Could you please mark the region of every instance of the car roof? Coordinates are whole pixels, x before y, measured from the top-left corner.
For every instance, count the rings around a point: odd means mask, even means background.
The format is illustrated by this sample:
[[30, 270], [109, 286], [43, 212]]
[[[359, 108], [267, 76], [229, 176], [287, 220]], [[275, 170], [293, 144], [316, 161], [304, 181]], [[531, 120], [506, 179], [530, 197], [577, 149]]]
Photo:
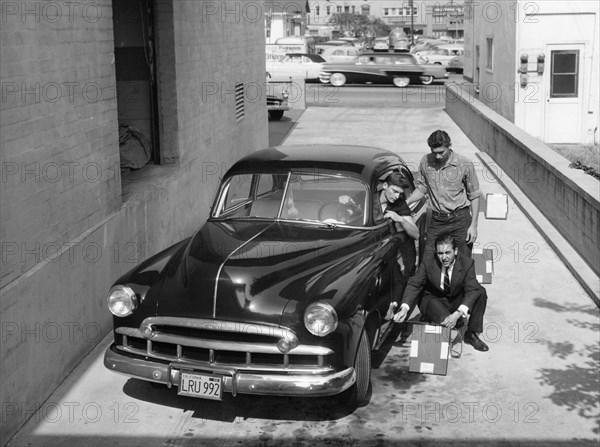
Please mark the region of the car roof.
[[368, 183], [374, 180], [373, 176], [378, 174], [387, 167], [401, 164], [406, 166], [404, 162], [400, 156], [388, 150], [376, 147], [348, 145], [312, 144], [310, 145], [299, 145], [281, 146], [268, 148], [251, 153], [235, 163], [228, 172], [227, 176], [241, 173], [254, 172], [286, 172], [290, 170], [300, 170], [305, 169], [316, 170], [324, 174], [333, 174], [341, 172], [352, 174]]

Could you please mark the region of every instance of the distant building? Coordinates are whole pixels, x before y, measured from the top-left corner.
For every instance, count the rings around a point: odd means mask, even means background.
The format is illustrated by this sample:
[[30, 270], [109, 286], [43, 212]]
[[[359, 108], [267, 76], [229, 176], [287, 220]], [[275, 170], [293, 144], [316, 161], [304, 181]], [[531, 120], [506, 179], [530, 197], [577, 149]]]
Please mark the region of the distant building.
[[267, 44], [274, 44], [278, 38], [286, 37], [303, 36], [307, 33], [307, 22], [310, 11], [309, 0], [264, 0], [265, 24], [265, 35]]
[[596, 1], [580, 0], [562, 1], [540, 0], [533, 2], [522, 0], [508, 2], [469, 0], [465, 2], [465, 40], [464, 77], [478, 86], [478, 98], [492, 109], [532, 135], [547, 143], [578, 143], [589, 144], [598, 142], [599, 114], [599, 27], [600, 3]]
[[[112, 283], [137, 263], [193, 233], [208, 215], [219, 179], [237, 158], [269, 145], [265, 91], [264, 12], [255, 1], [99, 0], [92, 2], [2, 2], [0, 135], [1, 155], [0, 240], [2, 251], [0, 301], [2, 336], [0, 355], [2, 410], [0, 446], [6, 443], [77, 365], [112, 329], [112, 316], [108, 311], [105, 298]], [[129, 172], [123, 164], [128, 155], [132, 165], [140, 168]]]
[[390, 0], [352, 0], [338, 1], [319, 0], [310, 2], [311, 9], [308, 19], [308, 29], [311, 34], [322, 36], [331, 37], [334, 29], [329, 23], [330, 17], [336, 13], [351, 13], [367, 15], [380, 19], [391, 28], [402, 27], [408, 35], [411, 30], [411, 23], [416, 35], [439, 38], [443, 36], [453, 39], [463, 38], [463, 1], [415, 0], [394, 1]]

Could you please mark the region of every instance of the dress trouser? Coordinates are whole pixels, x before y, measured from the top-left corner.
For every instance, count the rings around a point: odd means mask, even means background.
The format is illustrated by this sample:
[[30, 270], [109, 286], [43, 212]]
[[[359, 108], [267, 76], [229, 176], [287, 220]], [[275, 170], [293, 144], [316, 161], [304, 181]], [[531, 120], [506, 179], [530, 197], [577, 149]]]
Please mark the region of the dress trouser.
[[[456, 297], [451, 301], [446, 297], [440, 297], [425, 293], [421, 300], [419, 307], [422, 314], [425, 320], [435, 323], [441, 323], [447, 317], [458, 309], [462, 301], [461, 297]], [[480, 292], [478, 297], [473, 306], [469, 311], [468, 330], [479, 334], [483, 332], [483, 320], [487, 303], [487, 294], [484, 286], [479, 287]]]

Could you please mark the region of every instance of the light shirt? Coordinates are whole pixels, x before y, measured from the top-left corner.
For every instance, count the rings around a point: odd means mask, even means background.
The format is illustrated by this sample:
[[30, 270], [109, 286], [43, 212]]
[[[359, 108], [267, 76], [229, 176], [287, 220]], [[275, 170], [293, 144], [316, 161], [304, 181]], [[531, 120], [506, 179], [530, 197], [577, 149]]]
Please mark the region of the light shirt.
[[450, 213], [469, 206], [472, 200], [479, 198], [481, 194], [478, 180], [473, 163], [466, 158], [450, 150], [450, 154], [444, 165], [440, 167], [433, 153], [424, 156], [420, 162], [418, 175], [416, 181], [416, 188], [424, 194], [436, 197], [430, 200], [433, 211], [444, 213]]

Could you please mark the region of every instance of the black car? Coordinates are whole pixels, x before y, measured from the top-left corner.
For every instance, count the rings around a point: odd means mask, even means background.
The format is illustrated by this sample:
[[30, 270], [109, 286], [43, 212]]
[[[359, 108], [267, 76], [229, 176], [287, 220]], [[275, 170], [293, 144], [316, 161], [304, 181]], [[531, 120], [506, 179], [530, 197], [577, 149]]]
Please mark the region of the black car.
[[420, 63], [414, 55], [409, 53], [373, 53], [360, 55], [356, 61], [347, 63], [325, 63], [319, 78], [322, 83], [328, 83], [337, 87], [350, 83], [392, 84], [398, 87], [405, 87], [411, 84], [422, 84], [429, 85], [436, 79], [445, 80], [448, 76], [444, 67], [438, 65], [424, 64]]
[[383, 149], [353, 146], [309, 145], [262, 149], [235, 163], [224, 176], [207, 221], [192, 236], [155, 255], [117, 280], [109, 292], [108, 305], [114, 316], [114, 341], [104, 354], [106, 368], [139, 379], [177, 387], [180, 395], [221, 400], [223, 393], [292, 396], [319, 396], [338, 395], [346, 405], [354, 406], [366, 400], [371, 374], [371, 353], [385, 338], [384, 316], [393, 297], [398, 297], [398, 255], [408, 247], [414, 249], [414, 241], [378, 212], [379, 185], [391, 172], [400, 171], [412, 182], [412, 174], [399, 156]]

